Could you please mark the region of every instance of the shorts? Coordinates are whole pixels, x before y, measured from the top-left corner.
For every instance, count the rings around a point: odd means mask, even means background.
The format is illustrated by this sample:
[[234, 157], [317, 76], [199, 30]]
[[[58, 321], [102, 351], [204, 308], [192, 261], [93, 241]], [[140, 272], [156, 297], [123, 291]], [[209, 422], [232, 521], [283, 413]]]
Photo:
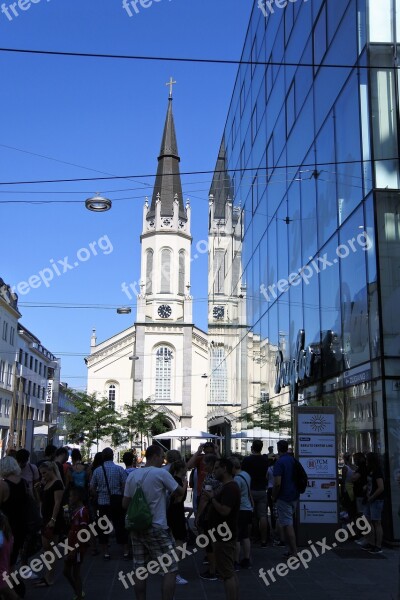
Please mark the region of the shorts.
[[284, 527], [287, 526], [293, 526], [293, 516], [295, 513], [297, 508], [298, 500], [296, 500], [289, 502], [279, 499], [276, 501], [276, 505], [278, 516], [279, 524]]
[[252, 490], [251, 493], [253, 498], [254, 504], [254, 511], [258, 518], [267, 518], [267, 492], [262, 490], [258, 491]]
[[252, 523], [253, 511], [247, 510], [240, 510], [238, 517], [238, 542], [249, 538], [249, 527]]
[[147, 565], [150, 560], [154, 560], [158, 562], [158, 558], [164, 555], [168, 555], [169, 561], [164, 561], [164, 565], [163, 571], [169, 573], [176, 572], [178, 569], [176, 560], [174, 556], [171, 552], [176, 546], [169, 529], [163, 529], [159, 527], [152, 527], [144, 532], [132, 532], [131, 537], [132, 543], [133, 559], [134, 569]]
[[[110, 505], [99, 505], [98, 507], [99, 517], [107, 516], [107, 517], [112, 524], [115, 532], [115, 536], [117, 544], [127, 544], [129, 538], [128, 533], [125, 528], [125, 512], [121, 509], [114, 510]], [[99, 533], [99, 544], [106, 544], [108, 540], [108, 535], [101, 531]]]
[[213, 548], [214, 552], [216, 569], [219, 574], [224, 581], [231, 578], [235, 575], [234, 564], [236, 552], [236, 540], [230, 540], [225, 542], [213, 542]]
[[382, 515], [384, 500], [377, 499], [370, 503], [366, 503], [363, 507], [363, 511], [365, 516], [368, 520], [375, 521], [380, 521]]

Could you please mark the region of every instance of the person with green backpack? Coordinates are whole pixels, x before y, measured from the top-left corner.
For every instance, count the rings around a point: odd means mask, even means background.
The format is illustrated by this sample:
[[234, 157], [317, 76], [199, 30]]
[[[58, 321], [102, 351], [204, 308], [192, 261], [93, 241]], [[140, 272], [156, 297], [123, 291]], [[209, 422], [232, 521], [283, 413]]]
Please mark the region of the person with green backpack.
[[139, 579], [134, 575], [139, 567], [145, 567], [149, 561], [157, 561], [158, 557], [167, 554], [171, 556], [172, 561], [162, 579], [162, 594], [163, 600], [173, 600], [176, 581], [177, 563], [170, 551], [176, 546], [167, 524], [167, 498], [168, 492], [176, 498], [183, 497], [185, 491], [175, 480], [166, 469], [162, 469], [164, 457], [163, 449], [157, 445], [150, 445], [146, 451], [146, 466], [131, 473], [128, 477], [125, 487], [123, 502], [123, 507], [127, 510], [126, 519], [126, 526], [131, 535], [134, 563], [133, 576], [135, 580], [135, 591], [137, 600], [146, 600], [146, 580]]

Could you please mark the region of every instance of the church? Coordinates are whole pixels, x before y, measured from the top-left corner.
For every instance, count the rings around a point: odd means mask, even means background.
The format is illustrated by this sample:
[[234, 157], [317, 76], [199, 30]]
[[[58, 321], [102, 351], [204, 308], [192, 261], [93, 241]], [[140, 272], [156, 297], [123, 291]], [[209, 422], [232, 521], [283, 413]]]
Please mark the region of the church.
[[[135, 324], [98, 344], [95, 329], [92, 334], [90, 355], [85, 359], [88, 370], [87, 393], [96, 392], [98, 398], [107, 397], [120, 415], [125, 405], [143, 399], [148, 401], [154, 408], [155, 412], [163, 414], [165, 428], [169, 430], [185, 426], [207, 431], [207, 379], [203, 375], [208, 373], [208, 335], [193, 324], [191, 288], [191, 212], [189, 200], [184, 203], [179, 165], [180, 160], [173, 115], [173, 99], [170, 93], [154, 189], [150, 205], [146, 198], [143, 210], [143, 222], [141, 238], [141, 269], [140, 292], [137, 298], [137, 311]], [[166, 447], [179, 448], [181, 443], [178, 439], [162, 442]], [[198, 448], [198, 439], [186, 442], [188, 451]]]

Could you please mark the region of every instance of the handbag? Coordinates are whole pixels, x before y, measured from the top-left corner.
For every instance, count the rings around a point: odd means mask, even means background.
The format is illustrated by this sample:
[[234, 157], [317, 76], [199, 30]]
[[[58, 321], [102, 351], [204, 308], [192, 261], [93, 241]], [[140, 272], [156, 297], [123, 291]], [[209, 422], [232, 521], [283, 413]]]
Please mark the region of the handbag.
[[110, 500], [110, 506], [112, 511], [121, 511], [122, 509], [122, 505], [123, 495], [121, 494], [111, 494], [111, 492], [106, 472], [104, 465], [102, 465], [102, 467], [104, 474], [106, 484], [108, 493]]

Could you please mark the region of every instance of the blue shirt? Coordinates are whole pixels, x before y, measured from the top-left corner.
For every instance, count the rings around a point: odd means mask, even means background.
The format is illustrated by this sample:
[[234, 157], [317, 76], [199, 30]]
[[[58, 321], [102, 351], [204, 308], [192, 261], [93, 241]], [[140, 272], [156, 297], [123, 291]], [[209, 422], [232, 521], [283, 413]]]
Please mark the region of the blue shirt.
[[295, 461], [289, 454], [283, 454], [274, 465], [273, 472], [274, 477], [281, 476], [281, 486], [278, 498], [280, 500], [291, 502], [299, 498], [299, 493], [294, 481], [294, 469]]

